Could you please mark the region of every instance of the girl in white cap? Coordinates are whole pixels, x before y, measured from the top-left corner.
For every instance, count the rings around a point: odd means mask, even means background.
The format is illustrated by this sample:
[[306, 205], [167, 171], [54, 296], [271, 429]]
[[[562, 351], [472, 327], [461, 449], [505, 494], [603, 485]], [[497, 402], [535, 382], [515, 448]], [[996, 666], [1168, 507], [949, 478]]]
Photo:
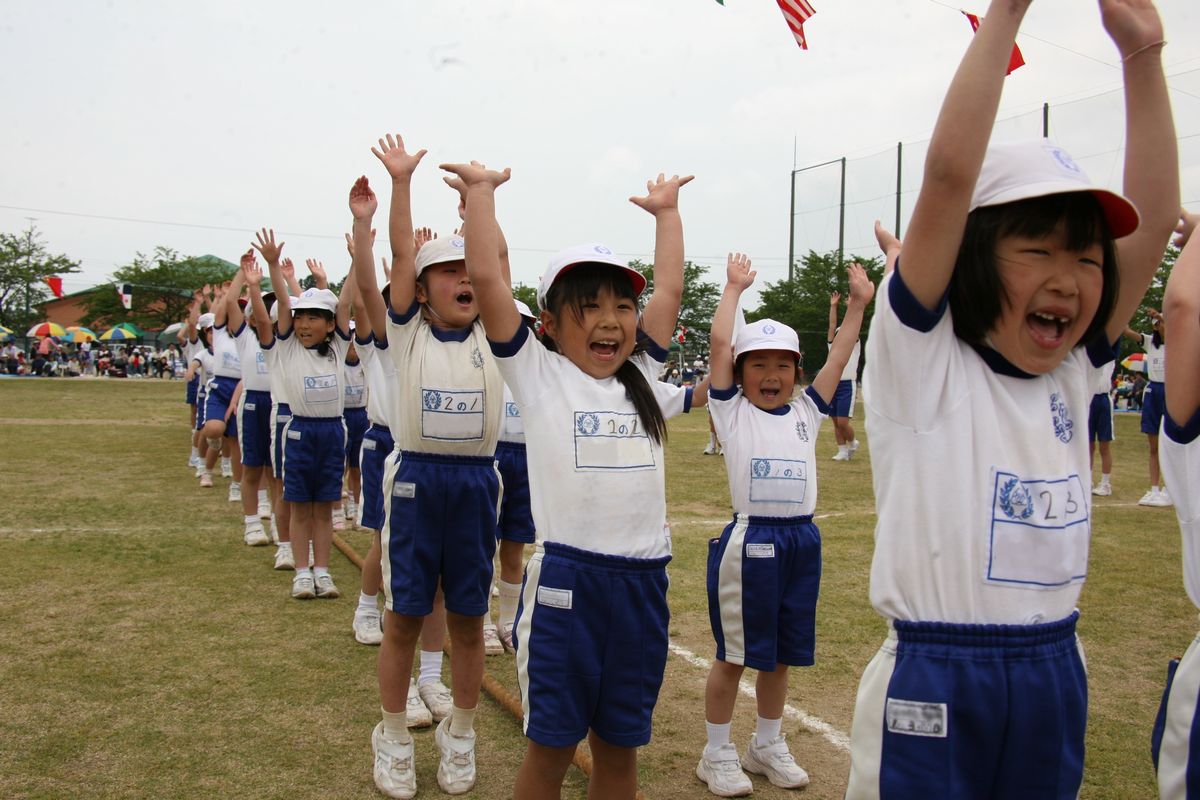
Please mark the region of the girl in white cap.
[[207, 401], [207, 386], [212, 377], [215, 363], [212, 347], [213, 325], [214, 314], [210, 312], [196, 315], [195, 326], [197, 339], [191, 353], [185, 378], [190, 380], [198, 378], [197, 403], [197, 415], [195, 421], [195, 439], [202, 455], [197, 466], [196, 474], [203, 488], [213, 488], [212, 465], [208, 463], [208, 444], [204, 435]]
[[499, 261], [494, 191], [509, 175], [472, 164], [442, 165], [465, 184], [468, 266], [494, 355], [519, 407], [527, 444], [531, 505], [539, 543], [527, 566], [514, 634], [528, 748], [513, 791], [517, 797], [557, 797], [578, 742], [587, 736], [594, 764], [589, 796], [632, 799], [637, 789], [637, 748], [650, 740], [651, 716], [662, 680], [667, 652], [666, 564], [670, 558], [670, 538], [666, 528], [663, 453], [667, 418], [688, 408], [692, 393], [657, 381], [678, 316], [683, 280], [683, 238], [677, 190], [691, 177], [648, 181], [647, 196], [630, 199], [656, 217], [655, 292], [640, 315], [638, 298], [647, 281], [603, 244], [581, 245], [559, 253], [552, 260], [537, 291], [544, 334], [553, 350], [537, 341], [515, 307]]
[[891, 627], [887, 639], [862, 675], [851, 732], [851, 769], [846, 798], [1003, 797], [1074, 799], [1081, 785], [1087, 704], [1086, 674], [1076, 635], [1076, 605], [1087, 570], [1091, 499], [1086, 427], [1094, 369], [1103, 366], [1151, 280], [1179, 213], [1177, 146], [1161, 61], [1162, 25], [1150, 0], [1099, 0], [1100, 13], [1123, 62], [1127, 122], [1124, 197], [1095, 186], [1065, 151], [1045, 140], [988, 146], [1009, 57], [1029, 0], [993, 0], [947, 92], [928, 150], [922, 186], [895, 266], [880, 286], [867, 347], [864, 391], [877, 513], [869, 599]]

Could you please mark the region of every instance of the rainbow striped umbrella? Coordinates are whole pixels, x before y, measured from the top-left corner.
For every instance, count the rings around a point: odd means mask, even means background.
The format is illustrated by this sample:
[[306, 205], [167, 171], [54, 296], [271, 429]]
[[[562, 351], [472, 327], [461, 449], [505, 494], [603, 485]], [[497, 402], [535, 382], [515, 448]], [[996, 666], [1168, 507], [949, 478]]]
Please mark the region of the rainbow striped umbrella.
[[96, 334], [88, 328], [81, 326], [70, 326], [66, 329], [65, 340], [76, 343], [93, 341], [98, 338]]
[[30, 328], [25, 336], [43, 338], [52, 336], [59, 337], [65, 336], [65, 329], [59, 324], [47, 321], [39, 323]]
[[125, 328], [118, 325], [107, 330], [98, 337], [101, 341], [121, 341], [137, 339], [138, 337]]
[[1136, 372], [1145, 372], [1145, 362], [1143, 353], [1134, 353], [1121, 362], [1121, 366], [1128, 370]]

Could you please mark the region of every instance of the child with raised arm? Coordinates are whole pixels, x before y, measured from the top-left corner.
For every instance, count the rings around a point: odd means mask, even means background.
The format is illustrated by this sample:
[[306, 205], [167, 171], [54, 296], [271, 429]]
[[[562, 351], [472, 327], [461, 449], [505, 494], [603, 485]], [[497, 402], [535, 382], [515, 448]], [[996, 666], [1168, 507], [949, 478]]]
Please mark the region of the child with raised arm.
[[1113, 347], [1146, 289], [1179, 213], [1175, 133], [1161, 64], [1162, 26], [1149, 0], [1100, 0], [1101, 17], [1122, 58], [1126, 96], [1125, 198], [1092, 184], [1068, 153], [1046, 140], [989, 145], [1008, 60], [1029, 0], [994, 0], [948, 89], [928, 150], [923, 183], [895, 266], [882, 282], [869, 338], [864, 386], [877, 512], [870, 600], [890, 626], [888, 637], [862, 675], [852, 726], [848, 798], [964, 797], [1077, 798], [1082, 778], [1087, 702], [1086, 674], [1076, 635], [1077, 602], [1087, 570], [1091, 499], [1086, 430], [1092, 372], [1112, 358]]
[[1163, 314], [1152, 307], [1145, 310], [1152, 321], [1153, 327], [1152, 333], [1142, 334], [1127, 326], [1123, 335], [1145, 349], [1145, 366], [1147, 385], [1141, 397], [1141, 432], [1146, 435], [1149, 448], [1148, 465], [1150, 488], [1139, 500], [1139, 505], [1147, 506], [1168, 507], [1173, 504], [1165, 483], [1161, 480], [1159, 450], [1159, 435], [1165, 410], [1166, 342]]
[[[833, 461], [849, 461], [860, 447], [851, 420], [855, 403], [856, 387], [861, 350], [861, 341], [856, 341], [840, 378], [835, 395], [830, 405], [838, 452], [832, 457]], [[827, 338], [827, 346], [831, 351], [838, 329], [838, 312], [841, 296], [836, 291], [831, 294]]]
[[[802, 788], [810, 778], [792, 757], [781, 729], [790, 667], [814, 664], [815, 616], [821, 571], [821, 538], [812, 517], [817, 499], [815, 442], [822, 419], [829, 414], [844, 370], [857, 344], [864, 311], [875, 291], [862, 267], [854, 262], [847, 270], [850, 292], [844, 321], [831, 343], [828, 358], [809, 388], [794, 398], [800, 359], [798, 336], [792, 328], [769, 318], [745, 325], [734, 335], [734, 323], [741, 294], [754, 283], [749, 258], [731, 253], [727, 267], [727, 282], [713, 321], [711, 339], [709, 406], [724, 452], [735, 516], [718, 539], [710, 540], [707, 582], [710, 620], [718, 651], [708, 678], [705, 703], [707, 744], [695, 772], [716, 796], [748, 796], [754, 788], [743, 770], [764, 776], [781, 788]], [[746, 666], [756, 669], [757, 727], [741, 760], [730, 740], [730, 726], [740, 679]]]
[[[1162, 471], [1176, 488], [1175, 507], [1183, 539], [1183, 569], [1186, 592], [1193, 603], [1200, 609], [1200, 237], [1193, 236], [1197, 218], [1184, 210], [1176, 243], [1184, 248], [1171, 273], [1164, 296], [1163, 312], [1172, 341], [1172, 357], [1166, 367], [1166, 403], [1160, 451]], [[1200, 797], [1200, 776], [1195, 769], [1200, 760], [1200, 736], [1195, 735], [1200, 705], [1200, 636], [1195, 637], [1181, 660], [1173, 662], [1168, 671], [1168, 682], [1155, 725], [1152, 748], [1161, 798], [1180, 799]]]
[[683, 280], [683, 240], [677, 190], [692, 178], [659, 178], [647, 183], [648, 195], [630, 199], [656, 217], [655, 292], [640, 315], [638, 298], [647, 281], [601, 244], [580, 245], [558, 253], [551, 261], [538, 289], [545, 347], [522, 322], [499, 263], [494, 191], [509, 175], [474, 164], [442, 165], [467, 185], [465, 228], [469, 269], [491, 345], [521, 413], [526, 436], [531, 501], [539, 545], [527, 565], [514, 634], [528, 748], [514, 787], [516, 798], [557, 798], [578, 742], [587, 736], [593, 760], [588, 796], [619, 799], [637, 794], [637, 748], [650, 740], [652, 713], [663, 677], [667, 648], [666, 564], [671, 556], [666, 528], [663, 453], [667, 418], [687, 409], [692, 395], [657, 381], [678, 316]]

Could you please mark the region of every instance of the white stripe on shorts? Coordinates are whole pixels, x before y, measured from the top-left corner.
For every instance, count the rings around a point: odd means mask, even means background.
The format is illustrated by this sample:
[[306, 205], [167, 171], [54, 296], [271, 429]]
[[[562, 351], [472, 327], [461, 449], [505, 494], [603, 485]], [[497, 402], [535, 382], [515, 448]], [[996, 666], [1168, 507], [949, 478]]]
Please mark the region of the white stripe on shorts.
[[390, 557], [391, 513], [392, 490], [402, 457], [401, 453], [398, 447], [385, 457], [383, 469], [382, 490], [383, 494], [384, 520], [380, 538], [382, 569], [382, 586], [385, 602], [385, 606], [389, 611], [393, 610], [393, 601], [391, 585], [392, 577], [391, 561]]
[[1191, 748], [1190, 733], [1200, 692], [1200, 634], [1191, 643], [1177, 667], [1168, 698], [1164, 729], [1159, 755], [1157, 774], [1160, 798], [1187, 798], [1186, 778], [1188, 759]]
[[718, 568], [717, 600], [720, 608], [720, 616], [726, 663], [744, 665], [746, 650], [746, 642], [743, 612], [743, 590], [742, 565], [745, 535], [748, 527], [748, 519], [744, 515], [738, 514]]
[[522, 613], [513, 634], [519, 644], [516, 659], [517, 673], [523, 714], [522, 725], [523, 733], [527, 733], [528, 723], [530, 716], [529, 681], [528, 669], [529, 665], [529, 647], [533, 616], [544, 553], [543, 547], [539, 544], [525, 568], [525, 583], [521, 598]]

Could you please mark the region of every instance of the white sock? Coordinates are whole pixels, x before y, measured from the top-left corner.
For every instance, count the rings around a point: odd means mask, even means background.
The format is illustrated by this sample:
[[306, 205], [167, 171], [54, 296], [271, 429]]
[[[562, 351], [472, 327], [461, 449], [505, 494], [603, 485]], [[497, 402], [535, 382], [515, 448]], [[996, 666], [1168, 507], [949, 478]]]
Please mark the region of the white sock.
[[291, 542], [279, 542], [277, 545], [277, 549], [281, 550], [285, 550], [289, 552], [291, 551]]
[[418, 686], [424, 685], [440, 681], [441, 677], [442, 655], [442, 651], [428, 651], [420, 650], [420, 667], [418, 681]]
[[259, 517], [256, 514], [244, 515], [244, 523], [248, 526], [252, 525], [251, 524], [259, 521]]
[[222, 468], [231, 468], [232, 465], [231, 458], [227, 457], [221, 457], [221, 464]]
[[328, 567], [313, 566], [314, 577], [326, 576], [330, 575]]
[[501, 628], [513, 625], [521, 593], [521, 583], [509, 583], [502, 580], [497, 580], [500, 596], [499, 605], [499, 616], [498, 621]]
[[781, 733], [782, 722], [782, 718], [774, 719], [767, 719], [760, 716], [757, 718], [756, 735], [757, 742], [760, 747], [769, 744], [779, 737]]
[[449, 731], [452, 735], [459, 736], [467, 736], [473, 733], [473, 721], [475, 714], [476, 708], [464, 709], [454, 705], [452, 709], [451, 717], [449, 727]]
[[1151, 491], [1155, 493], [1159, 493], [1160, 489], [1158, 485], [1152, 485], [1151, 490]]
[[848, 453], [849, 449], [849, 444], [842, 444], [838, 445], [838, 454], [844, 454]]
[[369, 595], [360, 591], [360, 596], [358, 606], [359, 608], [363, 609], [378, 610], [377, 600], [375, 595]]
[[309, 578], [313, 577], [312, 569], [309, 567], [300, 568], [298, 566], [295, 571], [295, 579], [303, 575], [307, 575]]
[[193, 445], [191, 448], [191, 456], [194, 458], [199, 458], [199, 451], [197, 447]]
[[389, 712], [381, 708], [384, 726], [383, 733], [384, 738], [403, 744], [407, 744], [413, 740], [407, 728], [406, 711], [394, 712]]
[[257, 493], [257, 500], [259, 504], [269, 503], [268, 493], [266, 489], [259, 489]]
[[1102, 474], [1100, 483], [1105, 486], [1110, 485], [1111, 481], [1111, 474], [1109, 473]]
[[722, 724], [714, 724], [706, 720], [705, 724], [707, 736], [707, 742], [705, 750], [706, 754], [710, 755], [716, 752], [722, 746], [730, 743], [731, 726], [731, 722]]

